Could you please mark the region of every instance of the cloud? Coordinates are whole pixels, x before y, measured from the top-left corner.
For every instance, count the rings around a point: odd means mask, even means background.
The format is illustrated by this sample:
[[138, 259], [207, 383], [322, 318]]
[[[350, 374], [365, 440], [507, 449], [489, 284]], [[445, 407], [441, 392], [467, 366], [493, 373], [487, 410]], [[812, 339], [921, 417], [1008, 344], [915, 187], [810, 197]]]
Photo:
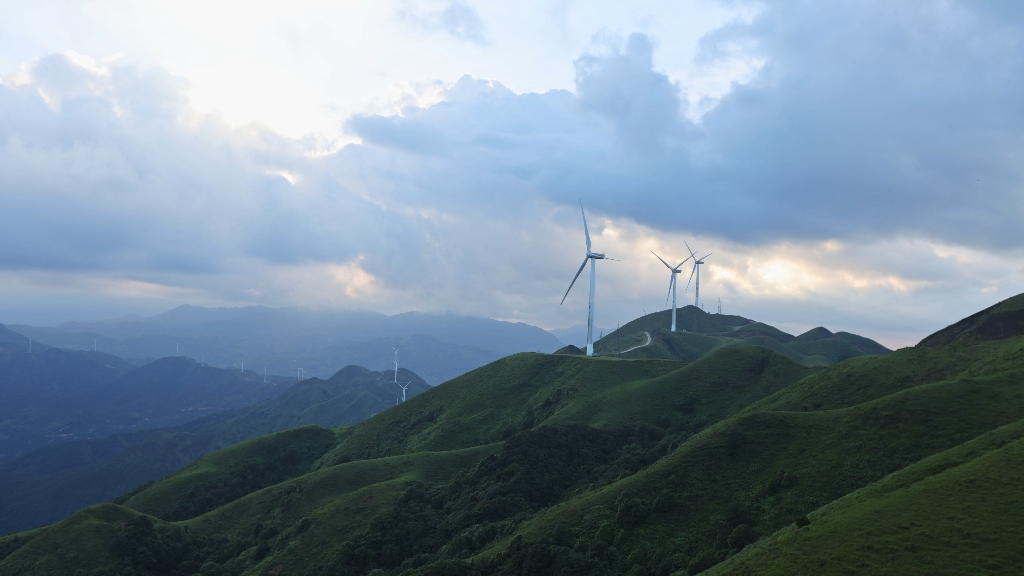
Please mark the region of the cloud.
[[428, 32], [444, 32], [455, 38], [483, 46], [488, 44], [483, 23], [477, 11], [468, 4], [459, 0], [453, 0], [439, 10], [426, 10], [418, 9], [410, 3], [406, 5], [396, 13], [396, 18], [401, 21], [410, 23]]
[[[1020, 14], [991, 3], [767, 3], [749, 20], [733, 22], [702, 39], [696, 67], [711, 71], [743, 64], [742, 81], [715, 92], [713, 102], [690, 99], [694, 87], [658, 67], [657, 40], [637, 33], [618, 40], [603, 34], [575, 63], [575, 89], [516, 94], [499, 80], [462, 76], [428, 99], [407, 99], [396, 115], [364, 114], [347, 118], [344, 126], [358, 142], [329, 153], [256, 124], [234, 127], [189, 107], [186, 81], [168, 73], [61, 53], [42, 58], [0, 84], [0, 274], [42, 282], [46, 272], [194, 290], [206, 303], [327, 304], [459, 312], [532, 321], [549, 327], [579, 323], [586, 299], [557, 304], [583, 254], [577, 201], [586, 204], [597, 249], [624, 261], [600, 263], [598, 323], [610, 326], [663, 303], [666, 281], [647, 249], [677, 258], [684, 238], [714, 253], [701, 294], [727, 299], [726, 310], [775, 321], [837, 313], [856, 306], [1018, 274], [1024, 243], [1018, 224], [1024, 214], [1022, 29]], [[856, 326], [894, 331], [902, 321], [919, 333], [932, 328], [928, 315], [887, 310]], [[965, 313], [992, 295], [976, 293]]]

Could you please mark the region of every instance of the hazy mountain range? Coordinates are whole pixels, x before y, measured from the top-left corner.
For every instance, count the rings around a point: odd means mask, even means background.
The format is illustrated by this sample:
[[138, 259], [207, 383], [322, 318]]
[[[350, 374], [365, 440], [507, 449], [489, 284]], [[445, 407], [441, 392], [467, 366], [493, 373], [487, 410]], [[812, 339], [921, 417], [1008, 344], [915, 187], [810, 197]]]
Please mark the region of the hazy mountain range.
[[264, 367], [271, 374], [296, 375], [301, 367], [304, 376], [328, 377], [346, 365], [355, 364], [378, 370], [392, 366], [395, 346], [399, 351], [399, 362], [434, 385], [512, 353], [527, 351], [552, 352], [563, 345], [557, 337], [535, 326], [476, 317], [426, 314], [411, 312], [389, 316], [372, 312], [331, 311], [253, 306], [237, 308], [208, 308], [185, 305], [152, 317], [127, 317], [111, 321], [69, 322], [52, 328], [10, 324], [9, 328], [31, 339], [63, 348], [104, 352], [140, 364], [156, 358], [179, 354], [220, 367], [246, 368], [262, 373]]

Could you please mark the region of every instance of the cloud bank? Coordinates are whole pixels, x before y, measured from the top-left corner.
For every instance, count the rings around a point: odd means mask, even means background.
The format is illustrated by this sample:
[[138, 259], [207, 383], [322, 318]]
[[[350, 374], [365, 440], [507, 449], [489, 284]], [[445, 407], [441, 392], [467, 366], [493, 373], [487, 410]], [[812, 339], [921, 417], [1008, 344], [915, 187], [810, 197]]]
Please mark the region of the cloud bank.
[[[73, 53], [46, 55], [4, 79], [0, 89], [0, 274], [15, 292], [43, 277], [98, 278], [184, 290], [205, 302], [332, 305], [451, 311], [528, 320], [548, 326], [574, 324], [585, 301], [555, 305], [583, 254], [577, 203], [581, 197], [592, 215], [596, 247], [625, 262], [601, 264], [604, 326], [633, 317], [663, 293], [661, 273], [644, 255], [652, 247], [683, 255], [682, 239], [694, 239], [720, 259], [709, 263], [707, 294], [727, 298], [749, 316], [792, 318], [798, 305], [838, 318], [844, 312], [827, 303], [873, 301], [1019, 273], [1022, 259], [1024, 84], [1024, 14], [1012, 5], [996, 3], [769, 2], [749, 21], [736, 21], [703, 38], [695, 66], [727, 68], [735, 62], [756, 63], [748, 77], [711, 102], [694, 102], [691, 88], [657, 68], [657, 39], [636, 33], [624, 38], [602, 35], [575, 62], [575, 90], [517, 94], [496, 80], [463, 76], [443, 89], [427, 106], [403, 106], [398, 115], [352, 115], [343, 125], [359, 142], [327, 154], [312, 140], [288, 139], [256, 124], [235, 128], [189, 107], [186, 81], [160, 70], [99, 63]], [[952, 308], [900, 316], [884, 310], [862, 321], [861, 330], [896, 330], [894, 318], [926, 332], [937, 313], [961, 314]], [[467, 16], [445, 31], [472, 42], [484, 42], [483, 29]], [[967, 297], [965, 313], [993, 293]]]

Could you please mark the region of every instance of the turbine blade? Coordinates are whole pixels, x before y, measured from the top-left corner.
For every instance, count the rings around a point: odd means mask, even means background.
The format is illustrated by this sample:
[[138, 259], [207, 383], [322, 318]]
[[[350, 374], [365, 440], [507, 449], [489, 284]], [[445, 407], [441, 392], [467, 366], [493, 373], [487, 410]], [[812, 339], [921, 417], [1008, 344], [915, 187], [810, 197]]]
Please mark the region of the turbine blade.
[[686, 246], [691, 255], [691, 257], [695, 257], [695, 254], [685, 241], [684, 239], [684, 243]]
[[585, 212], [583, 208], [582, 202], [580, 199], [581, 211], [583, 215], [583, 221], [585, 229], [586, 241], [587, 249], [588, 253], [591, 252], [591, 240], [585, 216]]
[[564, 301], [575, 282], [578, 278], [582, 272], [586, 265], [590, 259], [590, 256], [586, 257], [574, 278], [573, 279], [562, 300], [560, 304], [564, 304]]
[[666, 307], [667, 305], [669, 300], [671, 296], [672, 289], [676, 278], [676, 274], [672, 274], [671, 277], [666, 298]]
[[659, 256], [651, 250], [651, 253], [657, 257], [663, 264], [671, 270], [672, 268], [670, 265]]
[[693, 277], [695, 270], [696, 272], [697, 264], [695, 260], [695, 263], [691, 271], [690, 279], [688, 281], [686, 289], [684, 292], [688, 291], [688, 288]]
[[689, 257], [680, 262], [674, 269], [675, 270], [676, 270], [686, 262], [692, 258], [692, 254], [691, 257]]
[[701, 258], [701, 262], [702, 261], [711, 255], [712, 255], [712, 253], [708, 253], [708, 254]]

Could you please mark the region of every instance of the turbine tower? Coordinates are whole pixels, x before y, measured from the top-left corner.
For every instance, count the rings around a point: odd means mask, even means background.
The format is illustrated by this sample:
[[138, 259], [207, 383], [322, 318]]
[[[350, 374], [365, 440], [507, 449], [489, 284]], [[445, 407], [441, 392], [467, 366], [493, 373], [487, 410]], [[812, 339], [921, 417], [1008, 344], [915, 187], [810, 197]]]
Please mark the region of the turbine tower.
[[590, 273], [590, 285], [587, 342], [587, 347], [586, 356], [593, 356], [593, 336], [594, 314], [594, 303], [596, 272], [596, 260], [601, 259], [607, 259], [604, 254], [592, 252], [591, 241], [583, 207], [580, 201], [585, 233], [587, 250], [585, 259], [563, 297], [562, 304], [569, 292], [588, 262], [591, 264]]
[[699, 307], [699, 297], [700, 267], [704, 262], [705, 259], [711, 255], [711, 253], [708, 254], [699, 258], [695, 254], [684, 241], [694, 261], [693, 267], [691, 271], [690, 281], [688, 281], [687, 289], [696, 272], [695, 295], [694, 332], [696, 332], [697, 310]]
[[[677, 307], [676, 302], [676, 277], [679, 272], [682, 265], [692, 257], [692, 255], [678, 264], [677, 266], [673, 267], [652, 251], [651, 251], [671, 272], [669, 291], [672, 301], [671, 331], [676, 332], [676, 311]], [[668, 298], [667, 294], [666, 305]]]
[[[397, 347], [392, 347], [394, 351], [394, 383], [397, 383], [398, 359], [398, 354]], [[403, 399], [404, 402], [404, 396]]]

